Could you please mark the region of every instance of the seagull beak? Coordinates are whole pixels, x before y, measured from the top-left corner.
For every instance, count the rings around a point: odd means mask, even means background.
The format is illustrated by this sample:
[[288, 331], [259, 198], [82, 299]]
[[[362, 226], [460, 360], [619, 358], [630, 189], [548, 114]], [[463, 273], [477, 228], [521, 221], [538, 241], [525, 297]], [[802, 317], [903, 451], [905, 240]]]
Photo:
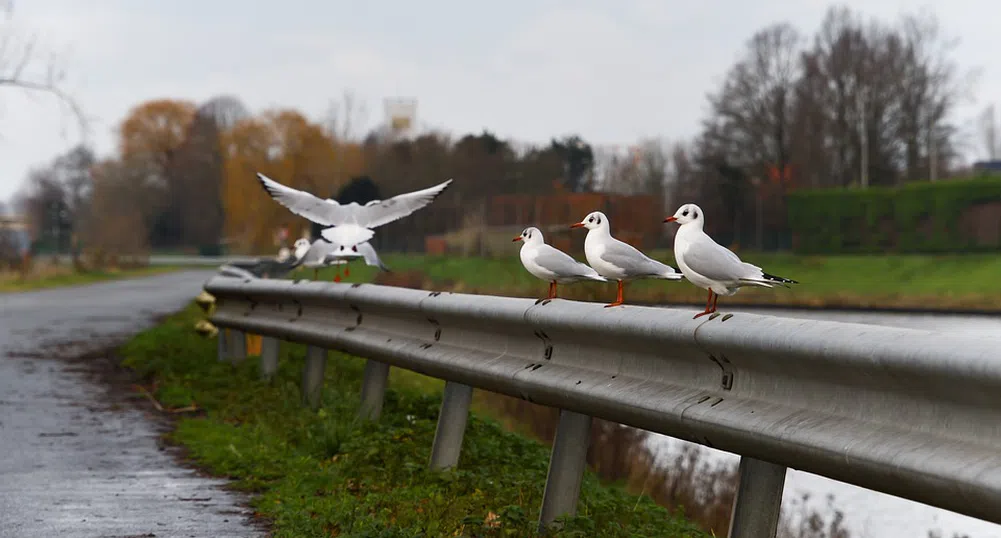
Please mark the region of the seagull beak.
[[520, 235], [511, 240], [513, 241], [512, 242], [522, 241], [522, 237]]
[[668, 222], [673, 222], [677, 221], [677, 218], [673, 216], [665, 218], [663, 222], [667, 223]]
[[570, 224], [570, 228], [579, 228], [584, 226], [584, 223], [580, 222], [579, 222], [571, 225]]

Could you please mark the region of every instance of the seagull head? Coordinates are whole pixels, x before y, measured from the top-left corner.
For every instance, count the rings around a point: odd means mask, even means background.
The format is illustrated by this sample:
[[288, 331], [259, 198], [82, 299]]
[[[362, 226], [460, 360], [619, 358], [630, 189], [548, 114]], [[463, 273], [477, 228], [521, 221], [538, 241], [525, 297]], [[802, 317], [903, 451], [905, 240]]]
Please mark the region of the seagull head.
[[704, 215], [700, 207], [692, 203], [688, 203], [681, 206], [674, 215], [664, 219], [664, 222], [676, 222], [681, 225], [696, 223], [700, 228], [704, 223]]
[[609, 223], [607, 218], [601, 211], [596, 211], [589, 214], [580, 222], [571, 225], [571, 228], [576, 228], [583, 227], [589, 230], [603, 229], [608, 230], [609, 228]]
[[519, 235], [512, 240], [513, 242], [522, 241], [526, 244], [539, 244], [544, 242], [542, 233], [537, 227], [528, 227]]
[[297, 260], [302, 259], [310, 248], [311, 244], [308, 239], [300, 238], [295, 241], [293, 245], [293, 255]]

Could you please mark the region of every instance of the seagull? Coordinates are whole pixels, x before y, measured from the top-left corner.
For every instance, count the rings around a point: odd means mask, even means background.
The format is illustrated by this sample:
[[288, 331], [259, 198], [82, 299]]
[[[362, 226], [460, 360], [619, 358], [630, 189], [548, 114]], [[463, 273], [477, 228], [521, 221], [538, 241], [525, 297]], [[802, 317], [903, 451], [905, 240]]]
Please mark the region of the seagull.
[[[355, 258], [362, 257], [367, 265], [374, 266], [388, 272], [389, 270], [381, 260], [372, 245], [368, 241], [349, 246], [333, 244], [324, 237], [313, 242], [310, 246], [302, 261], [302, 265], [308, 268], [314, 268], [314, 280], [317, 279], [317, 272], [320, 267], [335, 265], [345, 265]], [[339, 282], [341, 278], [339, 272], [334, 278], [334, 282]], [[345, 267], [345, 276], [349, 276], [349, 270]]]
[[527, 271], [537, 278], [550, 282], [547, 299], [557, 298], [557, 283], [569, 283], [587, 280], [608, 282], [591, 267], [577, 261], [565, 253], [545, 243], [542, 232], [538, 228], [528, 227], [518, 236], [514, 237], [513, 242], [522, 241], [523, 245], [520, 250], [520, 260]]
[[623, 282], [639, 278], [652, 278], [670, 280], [679, 280], [684, 277], [674, 268], [650, 258], [632, 246], [612, 237], [608, 219], [602, 212], [596, 211], [589, 214], [580, 222], [573, 224], [571, 228], [586, 227], [588, 231], [584, 246], [585, 255], [589, 265], [600, 275], [608, 279], [615, 279], [619, 285], [615, 302], [605, 305], [607, 307], [623, 305]]
[[703, 231], [705, 214], [697, 205], [689, 203], [681, 206], [673, 216], [665, 218], [663, 222], [676, 222], [681, 225], [675, 237], [674, 246], [675, 258], [684, 276], [695, 285], [709, 291], [705, 311], [695, 315], [693, 319], [716, 312], [716, 305], [719, 295], [732, 296], [743, 286], [754, 286], [770, 288], [799, 283], [795, 281], [763, 272], [761, 268], [741, 261], [736, 254], [717, 243]]
[[333, 227], [322, 230], [322, 236], [332, 243], [350, 248], [370, 240], [374, 235], [373, 229], [407, 216], [428, 205], [448, 188], [453, 180], [449, 179], [435, 186], [413, 192], [401, 194], [383, 201], [373, 200], [362, 206], [355, 202], [343, 205], [332, 199], [323, 200], [307, 192], [287, 187], [258, 172], [257, 177], [265, 190], [274, 200], [295, 214], [321, 225]]
[[285, 275], [301, 264], [310, 247], [308, 240], [300, 239], [294, 243], [291, 253], [287, 248], [281, 248], [278, 259], [265, 259], [247, 263], [233, 262], [222, 265], [219, 269], [220, 273], [229, 276], [235, 276], [247, 278], [280, 277]]

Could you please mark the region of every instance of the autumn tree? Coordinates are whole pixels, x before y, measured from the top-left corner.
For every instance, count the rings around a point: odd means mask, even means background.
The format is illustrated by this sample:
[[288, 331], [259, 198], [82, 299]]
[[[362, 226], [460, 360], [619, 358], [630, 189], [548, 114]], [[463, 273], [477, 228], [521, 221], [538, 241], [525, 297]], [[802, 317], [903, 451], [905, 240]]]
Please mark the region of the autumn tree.
[[168, 212], [178, 225], [179, 243], [185, 245], [197, 245], [202, 252], [216, 252], [221, 240], [224, 226], [223, 189], [225, 173], [222, 133], [249, 117], [244, 105], [233, 97], [222, 96], [210, 100], [198, 107], [181, 143], [171, 161], [168, 176], [173, 196]]
[[239, 245], [261, 249], [273, 247], [273, 234], [280, 226], [287, 225], [295, 230], [293, 235], [298, 236], [309, 225], [272, 200], [257, 183], [256, 174], [260, 172], [284, 184], [328, 198], [341, 185], [337, 171], [337, 146], [321, 125], [311, 122], [298, 112], [290, 110], [276, 110], [239, 122], [224, 135], [225, 182], [223, 187], [227, 235], [235, 239]]

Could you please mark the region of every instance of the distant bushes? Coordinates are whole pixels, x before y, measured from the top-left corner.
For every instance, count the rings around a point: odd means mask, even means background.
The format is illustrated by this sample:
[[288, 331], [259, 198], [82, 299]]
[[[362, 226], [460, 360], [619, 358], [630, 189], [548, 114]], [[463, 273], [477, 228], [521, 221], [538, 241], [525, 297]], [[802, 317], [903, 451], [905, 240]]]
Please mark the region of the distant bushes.
[[939, 253], [1001, 250], [1001, 176], [988, 176], [967, 180], [910, 183], [899, 187], [882, 187], [816, 190], [793, 192], [788, 197], [789, 225], [793, 232], [793, 250], [802, 254], [835, 254], [891, 252], [906, 253]]

